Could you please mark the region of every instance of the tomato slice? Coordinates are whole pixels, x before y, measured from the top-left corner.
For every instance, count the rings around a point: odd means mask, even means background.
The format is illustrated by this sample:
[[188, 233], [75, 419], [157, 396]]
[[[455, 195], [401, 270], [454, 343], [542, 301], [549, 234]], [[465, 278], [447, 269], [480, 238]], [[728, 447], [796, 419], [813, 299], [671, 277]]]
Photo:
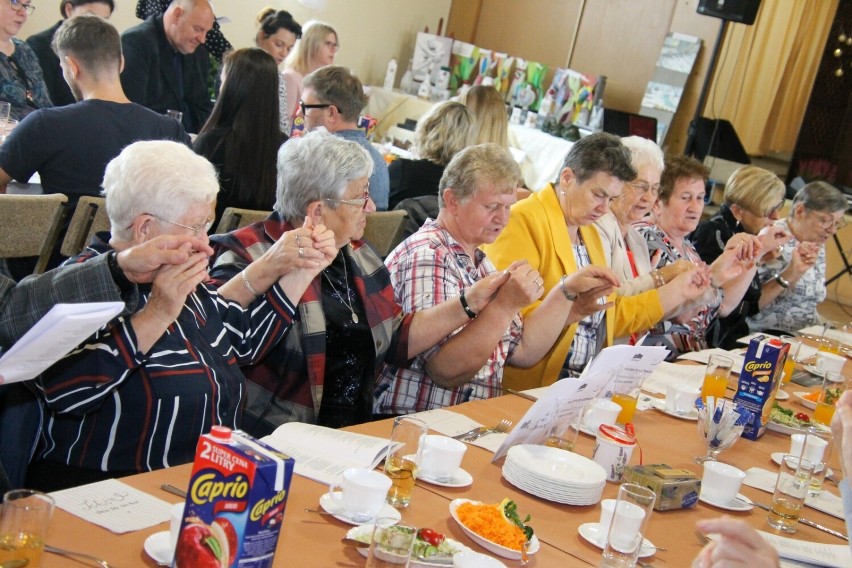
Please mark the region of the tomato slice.
[[419, 539], [424, 541], [435, 547], [439, 546], [445, 539], [444, 535], [441, 534], [431, 529], [425, 528], [419, 530], [417, 536]]

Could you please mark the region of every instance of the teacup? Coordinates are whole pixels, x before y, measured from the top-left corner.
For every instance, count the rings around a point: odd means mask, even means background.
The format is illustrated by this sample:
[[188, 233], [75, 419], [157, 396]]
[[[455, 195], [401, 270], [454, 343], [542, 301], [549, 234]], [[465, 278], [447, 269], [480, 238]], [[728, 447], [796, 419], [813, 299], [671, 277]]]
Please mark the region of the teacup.
[[700, 395], [700, 389], [684, 384], [667, 385], [665, 403], [665, 407], [668, 412], [679, 414], [686, 414], [695, 409], [695, 401]]
[[423, 438], [422, 444], [420, 468], [420, 475], [425, 478], [441, 482], [449, 482], [458, 471], [467, 448], [466, 444], [449, 437], [437, 435], [428, 435]]
[[597, 399], [589, 405], [583, 418], [583, 424], [592, 430], [596, 432], [602, 423], [610, 425], [615, 424], [622, 407], [611, 400], [605, 399]]
[[601, 513], [599, 523], [599, 529], [602, 535], [602, 540], [605, 540], [609, 530], [617, 499], [605, 499], [600, 502], [601, 506]]
[[707, 461], [703, 463], [704, 469], [701, 486], [701, 495], [706, 499], [715, 503], [722, 504], [727, 504], [732, 502], [738, 493], [745, 477], [744, 472], [730, 465], [714, 461]]
[[824, 375], [829, 372], [841, 373], [845, 364], [846, 359], [842, 356], [834, 353], [823, 351], [819, 351], [816, 356], [816, 366], [820, 373]]
[[363, 523], [372, 520], [381, 510], [388, 492], [391, 486], [391, 479], [379, 472], [365, 468], [349, 468], [342, 473], [342, 482], [338, 484], [334, 483], [330, 485], [328, 496], [333, 502], [337, 503], [348, 518], [355, 522]]

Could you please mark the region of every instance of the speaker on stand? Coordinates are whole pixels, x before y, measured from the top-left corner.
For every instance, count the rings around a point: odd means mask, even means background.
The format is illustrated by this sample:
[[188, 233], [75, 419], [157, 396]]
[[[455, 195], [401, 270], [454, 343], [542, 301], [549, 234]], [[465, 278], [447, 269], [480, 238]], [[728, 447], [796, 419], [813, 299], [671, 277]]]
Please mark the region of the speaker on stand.
[[[755, 20], [761, 0], [699, 0], [697, 10], [699, 14], [720, 18], [722, 22], [715, 43], [694, 116], [689, 126], [687, 140], [684, 154], [702, 159], [707, 155], [720, 157], [720, 147], [724, 147], [723, 154], [736, 154], [740, 159], [745, 158], [741, 163], [750, 163], [750, 162], [732, 125], [728, 121], [704, 119], [703, 113], [723, 42], [730, 22], [742, 23], [751, 26]], [[720, 129], [728, 142], [718, 140]], [[702, 135], [698, 136], [701, 129]], [[707, 136], [708, 127], [710, 131]]]

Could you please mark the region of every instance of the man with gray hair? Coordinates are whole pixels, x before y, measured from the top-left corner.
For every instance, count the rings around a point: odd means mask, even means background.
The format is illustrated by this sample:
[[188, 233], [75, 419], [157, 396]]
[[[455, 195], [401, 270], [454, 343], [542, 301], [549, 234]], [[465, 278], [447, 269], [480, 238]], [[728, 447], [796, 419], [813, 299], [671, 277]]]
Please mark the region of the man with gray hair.
[[[596, 299], [607, 295], [619, 284], [615, 275], [609, 268], [589, 266], [562, 278], [561, 285], [553, 287], [537, 308], [522, 318], [518, 310], [541, 298], [544, 282], [538, 272], [523, 259], [519, 259], [506, 269], [510, 276], [488, 305], [478, 313], [466, 307], [469, 322], [402, 367], [387, 363], [382, 369], [375, 391], [374, 415], [398, 415], [433, 409], [501, 395], [503, 367], [508, 363], [523, 367], [533, 366], [548, 352], [566, 325], [578, 321], [589, 314], [580, 312], [580, 305], [592, 305], [595, 312], [608, 307], [594, 302], [574, 302], [581, 295]], [[479, 247], [496, 239], [508, 222], [510, 210], [522, 181], [519, 167], [506, 150], [494, 143], [468, 147], [455, 155], [445, 169], [439, 185], [439, 213], [436, 220], [428, 219], [421, 229], [403, 242], [389, 255], [385, 262], [390, 272], [396, 301], [406, 313], [416, 313], [457, 294], [466, 287], [497, 271]]]
[[211, 97], [207, 87], [209, 71], [209, 54], [203, 44], [216, 19], [209, 0], [173, 0], [164, 14], [150, 17], [142, 23], [125, 31], [122, 36], [126, 67], [121, 76], [121, 82], [130, 99], [161, 114], [169, 110], [182, 112], [182, 122], [186, 130], [193, 133], [199, 132], [212, 110]]
[[367, 103], [367, 97], [364, 93], [361, 81], [345, 67], [330, 65], [318, 69], [304, 78], [302, 95], [300, 103], [307, 130], [323, 127], [340, 137], [357, 142], [369, 152], [374, 165], [373, 172], [370, 178], [370, 194], [378, 210], [388, 210], [389, 185], [388, 168], [384, 159], [366, 137], [365, 133], [357, 125], [360, 113]]

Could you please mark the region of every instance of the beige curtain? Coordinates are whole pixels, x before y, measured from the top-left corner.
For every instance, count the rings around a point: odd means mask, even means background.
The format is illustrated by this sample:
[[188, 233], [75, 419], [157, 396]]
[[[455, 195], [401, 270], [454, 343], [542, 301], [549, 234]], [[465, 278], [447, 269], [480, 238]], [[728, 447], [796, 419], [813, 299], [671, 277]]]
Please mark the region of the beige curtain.
[[819, 65], [826, 39], [830, 31], [839, 0], [772, 0], [763, 2], [754, 25], [729, 24], [712, 87], [709, 93], [703, 116], [728, 119], [734, 126], [747, 152], [751, 155], [763, 155], [769, 152], [792, 154]]

